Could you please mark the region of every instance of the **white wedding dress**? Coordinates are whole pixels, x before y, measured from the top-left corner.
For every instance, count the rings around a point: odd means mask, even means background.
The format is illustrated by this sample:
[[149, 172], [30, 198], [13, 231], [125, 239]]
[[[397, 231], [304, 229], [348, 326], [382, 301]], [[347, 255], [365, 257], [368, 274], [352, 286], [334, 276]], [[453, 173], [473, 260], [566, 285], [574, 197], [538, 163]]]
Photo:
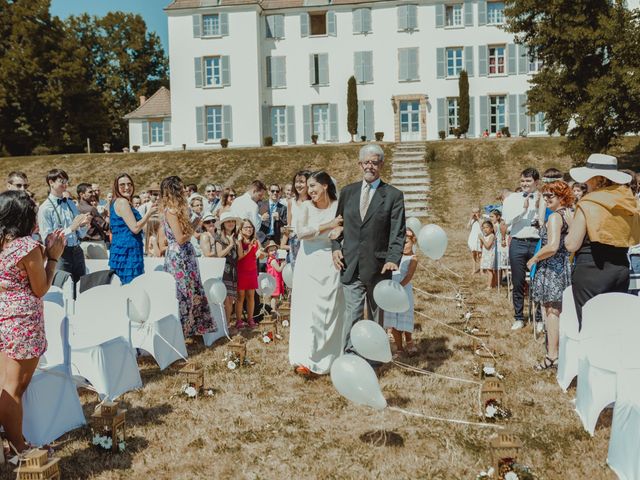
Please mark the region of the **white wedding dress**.
[[329, 231], [319, 234], [319, 226], [329, 222], [336, 216], [337, 200], [325, 209], [317, 209], [310, 200], [302, 204], [296, 227], [297, 234], [301, 241], [300, 249], [296, 261], [293, 279], [289, 357], [290, 363], [295, 366], [301, 365], [306, 367], [316, 374], [325, 374], [329, 372], [331, 365], [336, 358], [342, 355], [346, 336], [345, 325], [345, 305], [339, 272], [333, 265]]

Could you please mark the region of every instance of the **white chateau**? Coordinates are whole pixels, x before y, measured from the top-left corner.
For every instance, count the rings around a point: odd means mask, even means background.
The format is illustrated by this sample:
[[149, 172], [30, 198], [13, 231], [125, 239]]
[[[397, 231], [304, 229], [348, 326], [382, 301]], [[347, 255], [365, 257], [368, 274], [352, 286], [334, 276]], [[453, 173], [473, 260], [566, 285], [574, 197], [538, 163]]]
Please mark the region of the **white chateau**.
[[503, 30], [505, 1], [481, 0], [243, 0], [175, 0], [165, 9], [168, 17], [171, 94], [164, 88], [129, 115], [131, 146], [139, 145], [143, 151], [209, 148], [219, 147], [221, 139], [229, 139], [229, 146], [258, 146], [271, 136], [275, 145], [310, 144], [315, 134], [319, 143], [348, 142], [351, 138], [347, 130], [347, 83], [349, 76], [356, 75], [359, 104], [358, 136], [373, 140], [376, 132], [383, 132], [385, 141], [437, 140], [440, 130], [451, 136], [458, 125], [458, 73], [465, 68], [469, 75], [470, 125], [468, 136], [480, 136], [486, 131], [492, 136], [507, 126], [512, 134], [545, 135], [542, 115], [528, 117], [525, 106], [528, 81], [542, 65], [527, 56], [526, 49], [515, 44], [513, 36]]

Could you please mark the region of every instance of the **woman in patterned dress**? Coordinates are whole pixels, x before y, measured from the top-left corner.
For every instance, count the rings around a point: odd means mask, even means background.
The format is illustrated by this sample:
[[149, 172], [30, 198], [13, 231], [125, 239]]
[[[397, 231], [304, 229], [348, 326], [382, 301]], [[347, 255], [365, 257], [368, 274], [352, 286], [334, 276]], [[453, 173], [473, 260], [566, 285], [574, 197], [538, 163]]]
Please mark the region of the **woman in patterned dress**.
[[185, 338], [196, 335], [200, 335], [218, 330], [216, 324], [213, 320], [206, 295], [203, 288], [194, 248], [190, 240], [193, 234], [194, 228], [189, 219], [189, 213], [184, 193], [184, 184], [178, 176], [169, 176], [162, 181], [160, 191], [160, 197], [164, 213], [163, 228], [161, 232], [165, 235], [168, 246], [165, 255], [164, 270], [173, 275], [176, 281], [176, 293], [179, 305], [180, 320], [182, 325]]
[[65, 242], [62, 230], [55, 230], [46, 238], [46, 249], [31, 237], [35, 230], [37, 206], [25, 191], [6, 191], [0, 195], [0, 421], [11, 444], [18, 453], [28, 448], [22, 433], [22, 396], [29, 384], [40, 357], [45, 353], [47, 345], [45, 333], [42, 298], [51, 286], [57, 262], [64, 249]]

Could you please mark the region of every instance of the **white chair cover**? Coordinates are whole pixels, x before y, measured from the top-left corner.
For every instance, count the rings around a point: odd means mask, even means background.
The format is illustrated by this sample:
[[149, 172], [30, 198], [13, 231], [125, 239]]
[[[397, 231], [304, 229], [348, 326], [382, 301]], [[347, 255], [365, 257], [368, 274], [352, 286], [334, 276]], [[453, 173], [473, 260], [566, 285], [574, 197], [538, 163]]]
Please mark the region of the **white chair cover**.
[[620, 480], [640, 480], [640, 369], [618, 371], [617, 397], [613, 417], [607, 462]]
[[145, 273], [148, 273], [156, 271], [159, 272], [164, 272], [164, 265], [165, 259], [162, 257], [144, 257], [144, 269]]
[[[77, 390], [71, 375], [68, 354], [68, 340], [67, 319], [63, 308], [59, 305], [45, 301], [44, 305], [45, 327], [48, 342], [49, 364], [44, 364], [42, 360], [22, 398], [23, 404], [23, 433], [28, 442], [39, 446], [47, 444], [52, 442], [67, 432], [79, 427], [86, 423]], [[54, 350], [61, 353], [54, 355], [49, 350]]]
[[164, 369], [172, 363], [182, 358], [186, 359], [188, 354], [186, 348], [181, 323], [180, 323], [175, 281], [171, 275], [165, 272], [151, 271], [138, 277], [131, 282], [131, 286], [142, 287], [150, 297], [150, 311], [148, 319], [143, 323], [131, 322], [132, 343], [134, 347], [142, 349], [150, 353], [159, 365], [160, 369]]
[[[205, 346], [209, 347], [219, 339], [225, 337], [230, 338], [228, 330], [226, 317], [224, 309], [224, 305], [209, 303], [211, 314], [217, 326], [217, 332], [205, 333], [203, 336], [203, 341]], [[213, 277], [204, 281], [203, 285], [205, 292], [208, 292], [211, 285], [216, 279], [222, 277]]]
[[92, 273], [99, 271], [105, 270], [109, 270], [109, 262], [108, 258], [106, 259], [85, 259], [86, 272], [87, 274]]
[[142, 387], [142, 383], [134, 351], [131, 345], [130, 323], [127, 314], [127, 303], [123, 288], [112, 285], [103, 285], [92, 288], [80, 295], [77, 300], [75, 313], [70, 319], [71, 364], [73, 373], [88, 380], [96, 390], [101, 398], [114, 399], [128, 391]]
[[210, 279], [221, 279], [223, 275], [226, 260], [223, 258], [219, 258], [199, 257], [198, 262], [201, 278], [203, 284]]
[[563, 291], [562, 310], [559, 320], [559, 354], [558, 361], [557, 380], [562, 389], [566, 392], [569, 386], [578, 373], [579, 347], [579, 341], [578, 320], [571, 285]]
[[595, 366], [590, 363], [588, 357], [584, 357], [579, 360], [578, 377], [575, 405], [576, 411], [582, 422], [584, 428], [589, 434], [593, 436], [595, 432], [595, 428], [601, 411], [608, 405], [616, 401], [616, 372]]

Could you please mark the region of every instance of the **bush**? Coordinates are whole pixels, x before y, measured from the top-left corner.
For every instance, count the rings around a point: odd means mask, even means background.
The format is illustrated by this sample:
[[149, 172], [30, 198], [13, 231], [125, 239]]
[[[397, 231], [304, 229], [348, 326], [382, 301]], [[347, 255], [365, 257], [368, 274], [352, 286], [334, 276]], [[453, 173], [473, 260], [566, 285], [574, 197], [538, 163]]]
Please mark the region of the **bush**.
[[187, 151], [186, 150], [187, 145], [186, 144], [182, 144], [182, 147], [183, 151]]
[[439, 138], [442, 140], [446, 139], [447, 135], [445, 131], [444, 130], [440, 130], [439, 133]]
[[363, 136], [360, 137], [360, 138], [362, 142], [366, 142], [367, 138], [367, 137], [363, 135]]
[[455, 128], [453, 131], [454, 136], [458, 139], [461, 137], [462, 133], [460, 128]]
[[228, 146], [229, 140], [225, 138], [224, 138], [220, 140], [220, 144], [222, 148], [227, 148]]
[[503, 136], [507, 137], [511, 137], [511, 132], [510, 134], [509, 127], [507, 126], [505, 126], [501, 128], [501, 132]]
[[425, 154], [425, 161], [430, 162], [434, 162], [436, 159], [436, 151], [433, 149], [432, 148], [428, 148]]
[[134, 153], [139, 151], [140, 150], [140, 146], [138, 145], [133, 145], [132, 148], [134, 152]]
[[49, 147], [40, 145], [41, 146], [36, 146], [32, 151], [32, 155], [36, 155], [38, 156], [45, 155], [51, 155], [52, 151]]
[[375, 138], [378, 142], [382, 141], [384, 136], [384, 132], [375, 132]]
[[318, 136], [319, 135], [314, 134], [311, 136], [311, 140], [314, 145], [317, 144]]
[[265, 138], [264, 136], [263, 142], [264, 146], [269, 146], [267, 147], [273, 146], [273, 137], [271, 136], [266, 136]]

